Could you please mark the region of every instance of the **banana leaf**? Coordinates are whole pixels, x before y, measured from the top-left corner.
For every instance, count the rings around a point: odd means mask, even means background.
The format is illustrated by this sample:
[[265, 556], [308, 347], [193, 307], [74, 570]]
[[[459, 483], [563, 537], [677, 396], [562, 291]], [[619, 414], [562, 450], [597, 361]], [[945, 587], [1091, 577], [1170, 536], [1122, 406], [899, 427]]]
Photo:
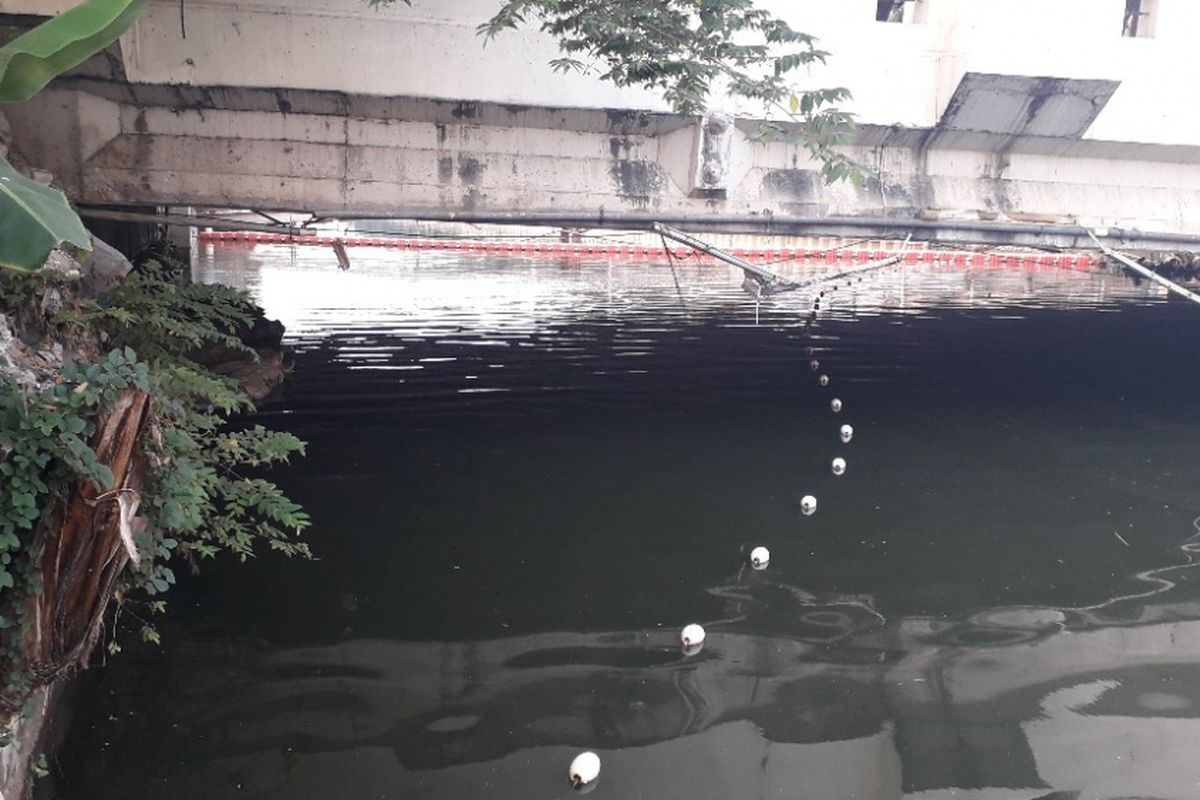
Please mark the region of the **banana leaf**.
[[52, 249], [65, 241], [87, 250], [91, 249], [90, 237], [63, 193], [30, 180], [20, 174], [4, 159], [0, 157], [0, 267], [31, 273], [40, 268]]
[[87, 0], [79, 5], [37, 26], [0, 48], [0, 104], [27, 101], [59, 74], [81, 63], [110, 44], [128, 29], [150, 0]]

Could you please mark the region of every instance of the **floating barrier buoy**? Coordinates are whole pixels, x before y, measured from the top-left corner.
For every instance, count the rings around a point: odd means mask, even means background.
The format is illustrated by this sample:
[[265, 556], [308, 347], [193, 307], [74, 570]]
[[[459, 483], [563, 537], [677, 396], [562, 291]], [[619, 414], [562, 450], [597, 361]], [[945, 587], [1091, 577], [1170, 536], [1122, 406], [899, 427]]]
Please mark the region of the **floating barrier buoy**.
[[590, 783], [598, 777], [601, 765], [599, 757], [593, 752], [589, 751], [580, 754], [571, 762], [569, 773], [572, 785], [577, 788]]
[[703, 627], [698, 624], [693, 623], [687, 625], [682, 629], [680, 637], [685, 651], [689, 654], [693, 654], [701, 649], [706, 635]]
[[812, 371], [817, 371], [820, 367], [820, 362], [814, 359], [810, 363], [810, 367]]
[[828, 386], [830, 382], [830, 378], [826, 375], [821, 375], [819, 378], [819, 382], [820, 386], [824, 387]]
[[757, 546], [751, 551], [750, 558], [750, 562], [753, 568], [757, 570], [761, 570], [766, 568], [770, 559], [770, 551], [765, 546]]
[[848, 443], [852, 440], [854, 432], [852, 426], [848, 424], [843, 424], [839, 431], [842, 442]]
[[831, 463], [831, 471], [836, 476], [844, 475], [846, 468], [846, 462], [843, 458], [837, 457]]
[[843, 404], [840, 399], [834, 398], [831, 402], [830, 406], [832, 411], [835, 413], [839, 413], [843, 409]]
[[801, 511], [806, 515], [811, 515], [816, 512], [817, 504], [817, 499], [811, 495], [806, 495], [801, 500]]

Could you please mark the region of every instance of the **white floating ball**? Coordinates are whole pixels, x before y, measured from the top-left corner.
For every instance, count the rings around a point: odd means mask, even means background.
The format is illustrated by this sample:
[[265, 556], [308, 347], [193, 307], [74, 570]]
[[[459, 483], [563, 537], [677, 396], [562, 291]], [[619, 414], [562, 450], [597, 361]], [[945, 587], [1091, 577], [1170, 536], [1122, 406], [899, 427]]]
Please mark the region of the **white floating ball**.
[[832, 411], [835, 413], [839, 413], [843, 409], [843, 404], [840, 399], [834, 398], [831, 402], [830, 406]]
[[833, 459], [831, 466], [832, 473], [836, 476], [844, 475], [846, 468], [846, 462], [841, 456]]
[[854, 432], [852, 426], [848, 424], [843, 424], [840, 429], [840, 438], [844, 443], [848, 443], [852, 440]]
[[761, 570], [766, 568], [770, 559], [770, 551], [765, 546], [757, 546], [750, 552], [750, 562], [753, 568], [757, 570]]
[[817, 504], [817, 499], [811, 495], [806, 495], [801, 500], [801, 511], [806, 515], [811, 515], [816, 512]]
[[599, 757], [593, 752], [589, 751], [579, 754], [571, 763], [569, 771], [571, 783], [577, 787], [590, 783], [598, 777], [601, 765]]
[[813, 371], [817, 371], [820, 367], [820, 362], [814, 359], [814, 360], [810, 361], [810, 367]]
[[819, 378], [819, 383], [822, 387], [826, 387], [830, 384], [830, 379], [828, 375], [821, 375]]
[[682, 629], [680, 638], [682, 645], [686, 648], [697, 648], [703, 644], [706, 635], [703, 627], [698, 624], [693, 623], [687, 625]]

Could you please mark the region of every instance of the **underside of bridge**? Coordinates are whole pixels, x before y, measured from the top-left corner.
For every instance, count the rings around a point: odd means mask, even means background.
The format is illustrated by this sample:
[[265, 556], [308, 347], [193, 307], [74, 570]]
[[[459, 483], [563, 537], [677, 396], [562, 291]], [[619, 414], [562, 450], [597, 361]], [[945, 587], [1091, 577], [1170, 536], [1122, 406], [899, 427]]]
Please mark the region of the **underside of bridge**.
[[849, 150], [869, 171], [866, 182], [825, 185], [808, 151], [785, 138], [765, 141], [760, 121], [719, 116], [693, 118], [643, 111], [520, 106], [310, 90], [130, 83], [112, 54], [57, 82], [31, 102], [6, 110], [17, 146], [30, 161], [53, 172], [73, 201], [83, 205], [229, 207], [316, 212], [323, 215], [533, 221], [638, 227], [658, 218], [688, 227], [888, 236], [910, 230], [921, 238], [1072, 247], [1087, 245], [1086, 229], [1103, 229], [1114, 244], [1146, 248], [1200, 249], [1200, 147], [1087, 140], [1082, 136], [1118, 86], [1112, 81], [966, 73], [934, 128], [859, 126]]

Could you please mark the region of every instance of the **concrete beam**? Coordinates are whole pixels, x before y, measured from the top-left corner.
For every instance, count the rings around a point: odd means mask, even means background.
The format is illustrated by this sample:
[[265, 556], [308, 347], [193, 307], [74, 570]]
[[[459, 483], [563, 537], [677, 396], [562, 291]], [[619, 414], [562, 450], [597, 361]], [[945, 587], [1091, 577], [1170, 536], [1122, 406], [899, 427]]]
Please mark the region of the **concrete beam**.
[[[92, 78], [72, 78], [8, 112], [19, 148], [57, 174], [74, 201], [94, 205], [248, 207], [354, 215], [439, 217], [533, 212], [581, 219], [641, 214], [663, 219], [715, 217], [819, 223], [859, 235], [883, 223], [955, 239], [1079, 246], [1085, 228], [1169, 232], [1181, 244], [1200, 232], [1200, 148], [935, 129], [861, 128], [849, 150], [875, 173], [863, 186], [822, 184], [817, 165], [798, 144], [754, 141], [752, 119], [720, 124], [659, 113], [517, 106], [278, 89], [138, 85]], [[989, 148], [989, 136], [1003, 137], [1003, 149]]]

